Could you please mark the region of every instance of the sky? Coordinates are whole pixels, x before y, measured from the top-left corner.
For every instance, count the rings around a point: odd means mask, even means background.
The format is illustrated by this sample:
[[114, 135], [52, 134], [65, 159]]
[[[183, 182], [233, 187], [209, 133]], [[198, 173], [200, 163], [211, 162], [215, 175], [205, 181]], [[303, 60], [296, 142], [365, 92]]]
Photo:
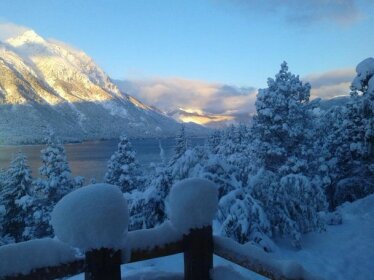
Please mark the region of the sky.
[[[173, 97], [177, 94], [187, 95], [183, 102], [188, 103], [187, 97], [206, 96], [206, 87], [215, 89], [207, 94], [217, 100], [222, 96], [222, 89], [233, 88], [232, 95], [246, 100], [230, 102], [240, 107], [231, 110], [240, 111], [253, 100], [254, 89], [266, 87], [267, 78], [275, 75], [283, 61], [287, 61], [292, 72], [311, 82], [314, 96], [330, 97], [348, 93], [350, 82], [354, 76], [354, 67], [362, 60], [373, 55], [374, 45], [374, 1], [370, 0], [192, 0], [132, 0], [63, 0], [1, 0], [0, 5], [0, 40], [18, 32], [24, 27], [32, 29], [45, 38], [57, 39], [85, 51], [114, 79], [127, 80], [134, 95], [148, 103], [156, 103], [165, 108], [171, 105], [154, 99], [150, 88], [165, 88], [164, 94], [158, 92], [159, 98]], [[227, 113], [231, 109], [219, 110], [209, 109], [206, 103], [204, 107], [193, 105], [198, 109], [207, 110], [211, 113]], [[173, 107], [186, 105], [178, 102]]]

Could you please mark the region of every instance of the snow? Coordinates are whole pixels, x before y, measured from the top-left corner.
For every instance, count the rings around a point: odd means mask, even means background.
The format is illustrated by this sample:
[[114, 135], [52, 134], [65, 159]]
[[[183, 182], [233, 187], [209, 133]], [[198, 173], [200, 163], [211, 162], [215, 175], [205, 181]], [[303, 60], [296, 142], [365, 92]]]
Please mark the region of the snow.
[[214, 183], [206, 179], [194, 178], [189, 178], [176, 183], [172, 188], [168, 200], [168, 215], [172, 223], [177, 230], [186, 235], [190, 229], [193, 229], [211, 225], [217, 210], [218, 204], [218, 188]]
[[249, 266], [257, 271], [267, 271], [276, 277], [288, 279], [320, 279], [320, 278], [311, 274], [299, 263], [297, 261], [277, 258], [274, 254], [268, 253], [257, 247], [248, 243], [242, 245], [228, 238], [215, 236], [214, 241], [215, 250], [217, 250], [225, 255], [227, 253], [235, 258], [235, 260], [249, 265]]
[[346, 203], [337, 209], [342, 216], [342, 224], [327, 226], [327, 231], [322, 233], [311, 233], [304, 236], [301, 250], [297, 250], [290, 248], [284, 244], [280, 244], [280, 249], [274, 254], [279, 258], [285, 258], [295, 260], [301, 263], [309, 271], [326, 279], [331, 279], [340, 280], [351, 279], [360, 280], [373, 278], [374, 256], [374, 194], [362, 199], [358, 200], [352, 203]]
[[159, 271], [148, 271], [144, 272], [143, 272], [135, 274], [131, 276], [128, 276], [125, 278], [122, 279], [131, 280], [145, 280], [143, 279], [152, 280], [183, 280], [184, 278], [182, 273], [175, 273]]
[[364, 60], [357, 65], [356, 70], [357, 73], [362, 73], [362, 75], [373, 75], [374, 73], [374, 58], [371, 58], [371, 57]]
[[[158, 279], [165, 280], [184, 280], [183, 273], [174, 272], [156, 271], [147, 271], [139, 272], [131, 276], [127, 276], [123, 279], [140, 280], [146, 279], [149, 280]], [[213, 280], [226, 280], [228, 279], [243, 280], [247, 279], [237, 272], [231, 267], [227, 265], [225, 266], [221, 265], [221, 266], [216, 267], [212, 270], [211, 275]]]
[[126, 249], [148, 250], [152, 249], [156, 247], [161, 247], [169, 243], [175, 242], [182, 239], [182, 235], [178, 232], [176, 230], [168, 220], [161, 225], [157, 227], [150, 229], [146, 229], [133, 231], [128, 233], [126, 241]]
[[374, 74], [370, 79], [368, 83], [368, 93], [369, 93], [373, 94], [374, 92]]
[[75, 254], [73, 249], [67, 245], [60, 242], [60, 241], [49, 238], [45, 238], [43, 239], [38, 239], [24, 242], [1, 246], [0, 249], [0, 277], [7, 275], [26, 274], [30, 272], [34, 269], [43, 267], [56, 266], [60, 264], [71, 262], [75, 260]]
[[236, 271], [230, 266], [221, 266], [223, 265], [215, 267], [211, 273], [212, 278], [215, 280], [224, 280], [231, 279], [240, 280], [244, 280], [248, 278], [244, 278], [241, 274]]
[[373, 88], [374, 82], [373, 78], [374, 72], [374, 58], [370, 57], [362, 61], [357, 65], [356, 70], [357, 75], [352, 83], [352, 86], [356, 89], [361, 90], [363, 82], [364, 81], [369, 78], [368, 85], [368, 89], [370, 92], [374, 90], [374, 86]]
[[59, 201], [52, 212], [51, 221], [56, 236], [62, 241], [67, 243], [72, 246], [85, 250], [104, 248], [119, 248], [123, 247], [124, 238], [127, 232], [128, 222], [128, 211], [127, 202], [124, 198], [123, 195], [117, 186], [102, 183], [85, 186], [68, 194]]
[[38, 44], [45, 44], [46, 41], [32, 30], [28, 30], [21, 34], [21, 35], [14, 38], [11, 38], [7, 40], [8, 41], [6, 42], [15, 47], [17, 47], [21, 46], [25, 44], [33, 44], [31, 43]]

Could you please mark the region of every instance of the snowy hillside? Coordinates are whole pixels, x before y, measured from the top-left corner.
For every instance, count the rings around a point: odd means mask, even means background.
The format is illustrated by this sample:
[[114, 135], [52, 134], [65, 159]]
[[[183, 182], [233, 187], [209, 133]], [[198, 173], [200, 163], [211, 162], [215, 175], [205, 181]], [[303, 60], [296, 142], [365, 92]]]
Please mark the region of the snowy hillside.
[[[133, 137], [172, 136], [180, 125], [171, 118], [131, 97], [121, 92], [100, 67], [96, 65], [92, 59], [83, 52], [75, 49], [62, 43], [42, 38], [31, 29], [19, 36], [0, 43], [0, 112], [2, 117], [0, 121], [0, 143], [27, 143], [41, 141], [46, 126], [51, 126], [63, 140], [74, 140], [97, 139], [118, 137], [123, 132]], [[200, 133], [201, 129], [194, 127], [192, 133]]]

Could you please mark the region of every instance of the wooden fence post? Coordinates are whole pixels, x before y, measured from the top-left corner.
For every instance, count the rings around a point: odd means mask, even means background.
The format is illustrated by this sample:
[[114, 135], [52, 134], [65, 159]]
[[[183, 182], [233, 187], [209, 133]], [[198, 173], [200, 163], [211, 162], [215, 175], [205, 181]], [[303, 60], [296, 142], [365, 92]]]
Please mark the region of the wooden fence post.
[[213, 244], [212, 227], [208, 226], [200, 229], [192, 229], [189, 234], [183, 236], [184, 258], [184, 274], [185, 280], [210, 280], [210, 271], [213, 267]]
[[101, 248], [86, 252], [85, 275], [85, 280], [121, 280], [121, 273], [120, 269], [121, 261], [121, 251], [119, 250], [116, 251], [112, 249], [105, 248]]

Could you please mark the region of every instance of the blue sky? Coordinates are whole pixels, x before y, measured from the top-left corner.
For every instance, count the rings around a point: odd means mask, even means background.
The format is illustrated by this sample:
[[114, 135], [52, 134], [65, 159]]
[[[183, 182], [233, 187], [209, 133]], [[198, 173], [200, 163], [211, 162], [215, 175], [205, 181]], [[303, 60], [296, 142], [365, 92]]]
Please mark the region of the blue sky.
[[30, 27], [45, 38], [54, 38], [72, 45], [83, 50], [92, 57], [112, 78], [140, 80], [170, 77], [232, 85], [239, 87], [264, 87], [268, 77], [274, 76], [283, 60], [288, 61], [291, 72], [313, 79], [327, 73], [334, 76], [336, 70], [340, 73], [352, 69], [363, 59], [373, 55], [374, 45], [374, 3], [370, 0], [237, 0], [135, 0], [131, 1], [109, 0], [68, 0], [64, 1], [48, 0], [1, 0], [0, 5], [0, 22]]

